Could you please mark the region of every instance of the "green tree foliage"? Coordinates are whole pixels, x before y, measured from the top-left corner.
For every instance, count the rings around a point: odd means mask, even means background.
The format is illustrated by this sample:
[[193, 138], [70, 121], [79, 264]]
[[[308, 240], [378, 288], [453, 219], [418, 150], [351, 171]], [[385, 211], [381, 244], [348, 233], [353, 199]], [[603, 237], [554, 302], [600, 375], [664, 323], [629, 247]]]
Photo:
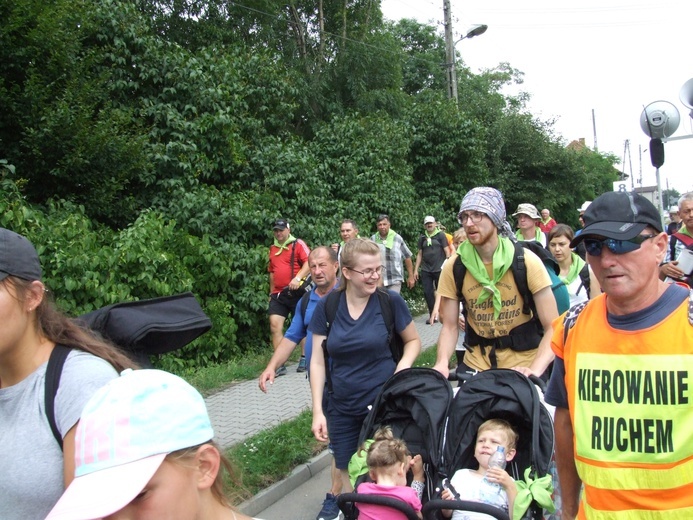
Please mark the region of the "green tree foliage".
[[249, 349], [267, 349], [267, 256], [272, 220], [282, 215], [292, 221], [292, 231], [313, 246], [337, 241], [340, 220], [351, 217], [360, 224], [362, 237], [373, 233], [377, 213], [390, 213], [395, 228], [413, 245], [427, 213], [451, 225], [465, 191], [477, 185], [494, 185], [505, 192], [509, 211], [522, 201], [548, 206], [559, 219], [575, 224], [577, 206], [612, 187], [614, 157], [568, 148], [553, 134], [552, 123], [536, 119], [525, 109], [526, 95], [504, 96], [503, 87], [521, 83], [523, 74], [505, 63], [475, 76], [459, 63], [459, 107], [445, 98], [444, 43], [436, 28], [410, 20], [384, 24], [377, 0], [250, 0], [240, 3], [223, 0], [68, 0], [0, 0], [0, 141], [3, 153], [0, 163], [0, 224], [27, 235], [39, 248], [48, 284], [63, 310], [75, 315], [112, 303], [193, 290], [214, 323], [212, 331], [165, 361], [180, 365], [215, 362]]

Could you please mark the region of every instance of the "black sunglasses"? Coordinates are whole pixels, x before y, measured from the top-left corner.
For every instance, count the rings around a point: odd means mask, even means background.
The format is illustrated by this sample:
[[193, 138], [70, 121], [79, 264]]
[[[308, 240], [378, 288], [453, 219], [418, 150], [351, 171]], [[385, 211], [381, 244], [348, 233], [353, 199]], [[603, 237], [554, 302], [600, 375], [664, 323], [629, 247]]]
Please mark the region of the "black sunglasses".
[[600, 240], [584, 238], [585, 249], [590, 256], [600, 256], [605, 245], [613, 254], [624, 254], [632, 252], [640, 248], [642, 243], [646, 240], [657, 236], [657, 234], [650, 234], [646, 235], [640, 235], [628, 240], [620, 240], [609, 238]]

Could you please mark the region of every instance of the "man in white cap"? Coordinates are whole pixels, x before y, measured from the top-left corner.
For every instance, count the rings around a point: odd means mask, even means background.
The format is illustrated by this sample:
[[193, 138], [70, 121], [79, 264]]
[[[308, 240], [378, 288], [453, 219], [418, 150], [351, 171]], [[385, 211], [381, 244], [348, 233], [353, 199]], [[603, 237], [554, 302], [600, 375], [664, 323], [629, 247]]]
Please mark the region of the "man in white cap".
[[[435, 293], [443, 264], [450, 255], [449, 243], [447, 237], [437, 226], [437, 222], [433, 216], [426, 216], [424, 220], [424, 235], [421, 235], [417, 243], [418, 249], [414, 271], [415, 280], [421, 279], [423, 287], [424, 294], [430, 317], [435, 305], [436, 294]], [[430, 324], [430, 319], [425, 323]], [[421, 268], [421, 274], [419, 274], [419, 268]]]

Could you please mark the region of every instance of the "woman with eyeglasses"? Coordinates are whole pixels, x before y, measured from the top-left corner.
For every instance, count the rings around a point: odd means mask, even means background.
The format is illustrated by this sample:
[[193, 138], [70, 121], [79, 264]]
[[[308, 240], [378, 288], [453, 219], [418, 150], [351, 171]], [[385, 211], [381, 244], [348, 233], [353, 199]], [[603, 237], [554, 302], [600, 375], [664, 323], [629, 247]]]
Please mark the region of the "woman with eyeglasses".
[[[314, 312], [309, 328], [313, 335], [313, 353], [311, 359], [310, 378], [313, 406], [312, 430], [317, 440], [323, 442], [330, 441], [337, 467], [342, 473], [343, 480], [349, 488], [348, 463], [358, 447], [358, 439], [362, 424], [383, 383], [396, 372], [410, 367], [421, 350], [421, 342], [406, 303], [398, 293], [379, 288], [383, 269], [379, 246], [370, 240], [355, 238], [346, 243], [342, 251], [340, 287], [333, 298], [339, 298], [335, 315], [331, 321], [327, 314], [328, 297], [320, 300]], [[404, 345], [402, 358], [396, 364], [390, 346], [388, 328], [384, 318], [383, 302], [388, 302], [394, 325], [394, 332], [400, 336]], [[379, 296], [377, 291], [385, 291], [385, 297]]]
[[598, 281], [589, 265], [576, 253], [571, 249], [570, 244], [574, 237], [573, 229], [564, 224], [558, 224], [551, 229], [548, 235], [549, 248], [560, 268], [559, 278], [567, 287], [570, 299], [570, 306], [592, 299], [601, 293]]

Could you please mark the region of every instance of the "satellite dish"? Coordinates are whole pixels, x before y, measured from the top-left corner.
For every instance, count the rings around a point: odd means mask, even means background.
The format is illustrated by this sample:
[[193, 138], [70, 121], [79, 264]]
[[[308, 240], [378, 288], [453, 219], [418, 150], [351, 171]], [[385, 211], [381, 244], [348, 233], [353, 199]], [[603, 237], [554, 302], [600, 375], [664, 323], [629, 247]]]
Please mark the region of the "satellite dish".
[[688, 108], [692, 109], [689, 114], [691, 118], [693, 118], [693, 77], [683, 84], [679, 94], [682, 104]]
[[660, 139], [668, 137], [674, 134], [678, 127], [680, 122], [680, 115], [678, 110], [673, 104], [666, 101], [656, 101], [646, 106], [641, 114], [640, 121], [640, 125], [645, 134], [654, 139]]

